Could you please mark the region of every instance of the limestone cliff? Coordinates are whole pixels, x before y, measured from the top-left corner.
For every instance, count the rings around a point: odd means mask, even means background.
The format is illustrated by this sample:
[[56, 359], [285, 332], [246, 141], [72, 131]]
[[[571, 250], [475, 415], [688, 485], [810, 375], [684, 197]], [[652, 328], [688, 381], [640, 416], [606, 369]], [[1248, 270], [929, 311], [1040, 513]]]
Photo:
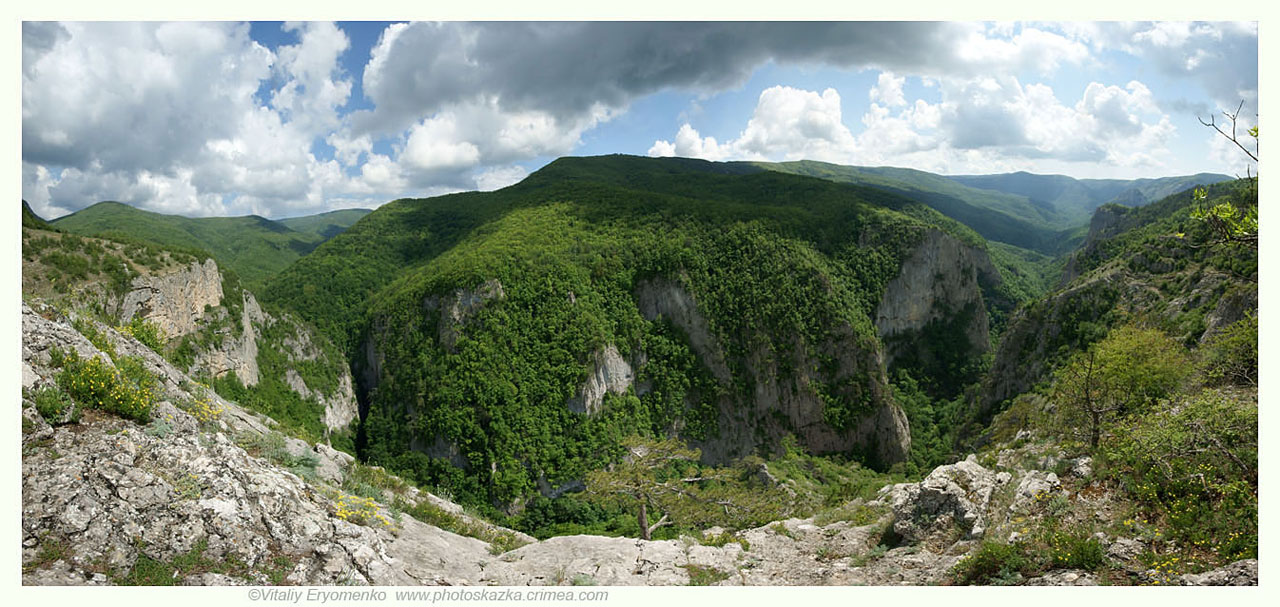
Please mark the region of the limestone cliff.
[[[312, 398], [324, 407], [323, 422], [329, 430], [347, 429], [356, 418], [358, 409], [348, 363], [335, 351], [327, 352], [315, 343], [318, 339], [310, 329], [290, 315], [265, 311], [251, 292], [241, 289], [236, 281], [226, 280], [214, 259], [197, 260], [190, 255], [167, 252], [139, 253], [127, 245], [104, 239], [84, 239], [91, 246], [99, 246], [127, 267], [129, 253], [153, 255], [132, 266], [127, 287], [120, 291], [104, 287], [102, 280], [87, 279], [79, 283], [59, 284], [50, 269], [32, 259], [24, 266], [24, 294], [54, 297], [70, 308], [96, 310], [97, 318], [110, 317], [113, 324], [126, 325], [138, 319], [155, 326], [166, 341], [165, 354], [182, 361], [186, 374], [217, 378], [233, 373], [244, 386], [258, 386], [263, 382], [262, 354], [270, 354], [275, 361], [284, 356], [286, 369], [272, 369], [272, 380], [281, 382], [304, 399]], [[301, 372], [305, 366], [322, 369], [328, 380], [321, 385], [308, 385]], [[287, 337], [280, 340], [268, 334], [274, 326]], [[39, 235], [24, 233], [25, 242], [37, 242]]]
[[[207, 348], [197, 352], [192, 369], [197, 369], [213, 377], [221, 377], [233, 372], [244, 385], [253, 386], [259, 384], [258, 347], [261, 327], [267, 318], [250, 292], [242, 291], [242, 313], [239, 319], [231, 318], [227, 308], [219, 307], [213, 312], [216, 316], [214, 322], [224, 326], [217, 333], [222, 336]], [[229, 323], [238, 324], [239, 332], [230, 331]]]
[[[920, 241], [902, 264], [898, 275], [887, 284], [876, 310], [875, 325], [884, 344], [886, 361], [890, 365], [908, 359], [927, 367], [939, 358], [977, 358], [990, 350], [989, 324], [982, 284], [998, 285], [1001, 277], [984, 250], [964, 244], [954, 237], [935, 229], [925, 231]], [[949, 343], [939, 343], [944, 336]]]
[[120, 308], [120, 319], [126, 323], [138, 316], [157, 325], [167, 338], [175, 338], [195, 332], [207, 309], [221, 305], [223, 297], [222, 278], [214, 259], [206, 259], [203, 263], [195, 262], [178, 270], [154, 275], [139, 276], [132, 281], [131, 289], [124, 295]]
[[[692, 295], [678, 280], [656, 279], [640, 282], [635, 295], [642, 315], [649, 320], [666, 319], [686, 334], [695, 353], [720, 383], [732, 384], [735, 379], [753, 387], [746, 402], [730, 395], [721, 399], [716, 436], [697, 443], [708, 462], [725, 462], [751, 453], [761, 446], [775, 448], [785, 434], [795, 434], [806, 449], [815, 454], [861, 452], [883, 465], [905, 460], [910, 447], [910, 436], [905, 416], [889, 396], [880, 351], [860, 348], [850, 326], [835, 327], [826, 341], [817, 344], [795, 343], [786, 362], [795, 375], [783, 376], [780, 372], [781, 354], [757, 347], [743, 363], [744, 377], [733, 378], [722, 347]], [[869, 403], [871, 409], [851, 427], [842, 430], [832, 427], [824, 417], [824, 402], [815, 385], [819, 383], [841, 385]], [[832, 370], [820, 371], [819, 356], [835, 361]]]
[[586, 382], [580, 387], [578, 393], [568, 401], [567, 408], [578, 413], [595, 414], [601, 410], [605, 393], [624, 394], [633, 385], [635, 374], [631, 365], [624, 359], [613, 344], [609, 344], [603, 349], [593, 353], [591, 371]]

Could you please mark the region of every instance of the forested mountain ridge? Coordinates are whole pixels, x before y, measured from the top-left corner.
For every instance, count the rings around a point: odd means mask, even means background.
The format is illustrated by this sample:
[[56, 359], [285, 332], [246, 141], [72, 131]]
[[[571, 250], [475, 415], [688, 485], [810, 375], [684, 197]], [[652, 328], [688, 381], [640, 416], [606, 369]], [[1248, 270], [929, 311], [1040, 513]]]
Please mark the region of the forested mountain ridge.
[[1004, 174], [947, 176], [950, 180], [975, 188], [1024, 197], [1034, 204], [1054, 210], [1071, 223], [1078, 224], [1089, 218], [1095, 209], [1107, 203], [1113, 203], [1134, 207], [1161, 200], [1166, 197], [1199, 186], [1205, 186], [1232, 180], [1230, 176], [1212, 173], [1199, 173], [1193, 175], [1125, 180], [1117, 179], [1078, 179], [1061, 175], [1041, 175], [1022, 172]]

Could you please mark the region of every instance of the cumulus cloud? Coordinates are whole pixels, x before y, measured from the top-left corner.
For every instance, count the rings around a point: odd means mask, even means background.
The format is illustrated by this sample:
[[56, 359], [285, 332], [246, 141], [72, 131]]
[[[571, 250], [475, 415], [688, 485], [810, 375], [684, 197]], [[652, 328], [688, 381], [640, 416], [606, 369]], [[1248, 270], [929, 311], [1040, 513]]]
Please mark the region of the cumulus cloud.
[[475, 184], [477, 189], [481, 191], [491, 191], [512, 185], [524, 179], [528, 174], [527, 170], [517, 164], [512, 166], [494, 167], [485, 170], [475, 176]]
[[891, 72], [881, 72], [878, 77], [877, 84], [870, 89], [869, 96], [871, 101], [885, 104], [890, 107], [898, 106], [906, 104], [903, 88], [905, 77], [897, 77]]
[[1051, 87], [1038, 83], [1024, 86], [1014, 77], [940, 80], [942, 100], [934, 104], [918, 98], [909, 103], [901, 93], [904, 79], [881, 73], [868, 94], [873, 101], [861, 119], [862, 129], [856, 133], [845, 124], [841, 114], [839, 93], [832, 88], [819, 92], [779, 86], [763, 91], [750, 120], [737, 138], [721, 143], [700, 134], [693, 125], [683, 124], [673, 141], [657, 140], [649, 150], [650, 156], [689, 156], [710, 159], [822, 160], [837, 163], [871, 165], [890, 163], [949, 173], [1022, 170], [1045, 158], [1058, 163], [1106, 163], [1119, 167], [1158, 167], [1174, 128], [1145, 85], [1135, 80], [1123, 86], [1089, 83], [1075, 104], [1062, 104]]
[[[22, 100], [24, 160], [38, 164], [87, 168], [94, 165], [101, 171], [164, 171], [196, 160], [207, 140], [232, 135], [242, 114], [254, 105], [253, 96], [260, 80], [270, 72], [271, 53], [249, 39], [247, 25], [182, 23], [69, 23], [57, 25], [65, 34], [43, 37], [54, 41], [24, 66]], [[32, 34], [47, 27], [28, 24], [23, 30]]]
[[[366, 193], [379, 202], [403, 193], [399, 189], [376, 190], [369, 184], [404, 185], [372, 166], [373, 181], [343, 173], [363, 156], [371, 160], [372, 141], [366, 136], [346, 137], [340, 109], [349, 99], [353, 83], [337, 62], [350, 44], [345, 34], [331, 23], [284, 24], [283, 29], [297, 36], [297, 42], [271, 51], [249, 38], [249, 26], [223, 23], [25, 23], [23, 85], [23, 193], [42, 214], [55, 217], [107, 198], [162, 212], [195, 215], [259, 214], [277, 216], [327, 210], [331, 199]], [[336, 161], [319, 161], [311, 151], [318, 140], [334, 146]], [[258, 93], [264, 82], [273, 84], [263, 99]]]

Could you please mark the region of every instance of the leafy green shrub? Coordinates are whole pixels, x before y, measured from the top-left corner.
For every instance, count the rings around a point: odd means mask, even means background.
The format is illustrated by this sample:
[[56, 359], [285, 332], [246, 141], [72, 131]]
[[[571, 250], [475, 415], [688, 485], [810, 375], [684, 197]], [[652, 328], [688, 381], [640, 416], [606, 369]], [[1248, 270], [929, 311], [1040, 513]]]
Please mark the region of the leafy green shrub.
[[109, 339], [103, 332], [99, 331], [94, 323], [86, 319], [79, 318], [75, 318], [72, 322], [73, 327], [87, 339], [97, 348], [108, 355], [114, 360], [116, 356], [114, 346]]
[[1166, 521], [1169, 538], [1186, 545], [1211, 548], [1225, 561], [1256, 556], [1258, 521], [1258, 406], [1253, 397], [1211, 389], [1189, 397], [1166, 403], [1145, 414], [1132, 416], [1103, 444], [1100, 472], [1120, 483], [1149, 519]]
[[1204, 378], [1206, 385], [1215, 386], [1230, 384], [1245, 386], [1256, 386], [1258, 381], [1258, 320], [1256, 314], [1250, 313], [1243, 319], [1229, 326], [1216, 335], [1201, 349], [1198, 369]]
[[392, 527], [392, 521], [380, 512], [380, 505], [372, 498], [356, 496], [338, 492], [333, 497], [335, 505], [335, 516], [341, 519], [358, 524], [374, 527], [380, 526], [385, 527]]
[[[78, 420], [79, 416], [78, 411], [73, 411], [74, 404], [67, 394], [57, 387], [47, 386], [39, 389], [34, 396], [35, 408], [45, 420], [51, 423], [74, 422]], [[72, 418], [67, 418], [69, 412]]]
[[226, 410], [221, 404], [216, 403], [210, 393], [210, 389], [204, 384], [197, 382], [197, 387], [192, 390], [194, 398], [180, 400], [176, 405], [181, 409], [192, 415], [202, 425], [217, 421]]
[[122, 357], [118, 367], [114, 368], [97, 356], [82, 360], [73, 349], [62, 360], [62, 370], [57, 377], [59, 387], [83, 406], [99, 409], [143, 423], [150, 421], [151, 411], [156, 401], [156, 379], [148, 373], [138, 360], [131, 357]]
[[1086, 533], [1057, 531], [1049, 534], [1047, 540], [1052, 567], [1064, 568], [1081, 569], [1093, 571], [1101, 568], [1106, 562], [1105, 552], [1100, 542]]
[[162, 352], [166, 342], [166, 338], [157, 324], [143, 319], [139, 316], [135, 316], [128, 324], [116, 327], [116, 330], [122, 334], [133, 337], [155, 352]]
[[1115, 418], [1153, 405], [1174, 392], [1188, 375], [1188, 354], [1177, 342], [1158, 330], [1124, 326], [1113, 330], [1101, 341], [1075, 357], [1055, 374], [1054, 393], [1059, 403], [1059, 417], [1057, 425], [1096, 448], [1106, 427]]
[[989, 585], [1006, 583], [1017, 574], [1031, 573], [1036, 567], [1035, 561], [1027, 552], [1027, 547], [1022, 544], [1006, 544], [985, 540], [978, 549], [962, 558], [953, 568], [951, 572], [953, 581], [958, 584], [969, 585]]

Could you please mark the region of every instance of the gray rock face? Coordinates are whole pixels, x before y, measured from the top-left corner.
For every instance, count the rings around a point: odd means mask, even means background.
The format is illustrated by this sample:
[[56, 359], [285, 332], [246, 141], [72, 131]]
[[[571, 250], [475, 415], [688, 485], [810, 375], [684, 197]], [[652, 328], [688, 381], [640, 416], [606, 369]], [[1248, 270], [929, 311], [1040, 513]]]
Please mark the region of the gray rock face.
[[1246, 314], [1257, 309], [1258, 303], [1258, 293], [1256, 287], [1233, 291], [1223, 296], [1218, 302], [1214, 310], [1205, 316], [1205, 330], [1200, 339], [1200, 343], [1206, 343], [1225, 328], [1234, 323], [1245, 318]]
[[[974, 356], [979, 356], [990, 349], [988, 319], [978, 278], [998, 283], [1001, 277], [985, 252], [966, 245], [955, 238], [935, 229], [927, 230], [922, 240], [903, 264], [898, 275], [888, 283], [876, 312], [875, 326], [887, 346], [886, 361], [890, 364], [899, 356], [919, 344], [910, 338], [932, 323], [957, 318], [956, 322], [966, 322], [962, 329]], [[963, 310], [970, 314], [957, 316]]]
[[1083, 571], [1069, 570], [1062, 570], [1047, 573], [1043, 576], [1032, 578], [1027, 581], [1027, 586], [1094, 586], [1098, 585], [1097, 578], [1091, 573]]
[[120, 316], [125, 323], [137, 316], [157, 324], [166, 337], [173, 338], [195, 332], [207, 306], [218, 307], [223, 299], [221, 275], [215, 262], [207, 258], [203, 263], [195, 262], [179, 271], [135, 278], [130, 291], [123, 297]]
[[[850, 326], [833, 327], [831, 340], [820, 344], [795, 343], [791, 349], [790, 369], [798, 370], [793, 381], [779, 381], [779, 355], [758, 347], [742, 363], [754, 392], [748, 402], [727, 398], [721, 401], [717, 423], [718, 437], [697, 444], [707, 462], [725, 462], [750, 453], [762, 444], [775, 445], [786, 434], [795, 434], [810, 452], [820, 454], [865, 449], [886, 465], [905, 460], [911, 440], [905, 415], [888, 397], [883, 361], [876, 345], [859, 342]], [[726, 362], [725, 351], [690, 293], [678, 280], [659, 278], [640, 282], [635, 292], [640, 314], [650, 321], [663, 317], [683, 331], [689, 338], [691, 348], [719, 382], [730, 386], [734, 379]], [[836, 383], [854, 377], [860, 378], [861, 397], [871, 402], [872, 409], [852, 427], [840, 431], [827, 424], [823, 415], [825, 405], [812, 385], [819, 382]], [[818, 354], [837, 363], [832, 377], [816, 375]]]
[[701, 313], [693, 297], [680, 283], [664, 278], [640, 281], [636, 288], [637, 303], [642, 316], [647, 320], [653, 321], [662, 317], [681, 329], [688, 337], [693, 350], [719, 382], [729, 384], [733, 380], [727, 365], [723, 348], [711, 331], [707, 321]]
[[1124, 272], [1107, 272], [1089, 277], [1060, 292], [1051, 295], [1034, 309], [1024, 308], [1017, 311], [1010, 319], [998, 347], [984, 386], [984, 398], [980, 404], [983, 410], [988, 410], [997, 403], [1026, 392], [1050, 372], [1057, 340], [1069, 322], [1072, 314], [1078, 314], [1080, 310], [1109, 310], [1118, 296], [1119, 291], [1132, 283], [1132, 277]]
[[287, 369], [283, 379], [290, 388], [304, 398], [313, 398], [324, 407], [324, 423], [329, 430], [336, 430], [348, 427], [359, 416], [358, 403], [354, 391], [350, 368], [344, 360], [331, 360], [324, 350], [314, 343], [311, 332], [289, 315], [285, 314], [278, 318], [267, 314], [263, 322], [268, 325], [285, 324], [288, 329], [281, 345], [288, 360], [292, 362], [317, 361], [337, 369], [338, 383], [334, 389], [326, 393], [307, 385], [302, 376], [295, 369]]
[[1035, 470], [1027, 473], [1020, 481], [1015, 494], [1015, 499], [1010, 511], [1024, 511], [1035, 501], [1045, 499], [1057, 491], [1061, 485], [1060, 481], [1055, 473]]
[[631, 367], [613, 344], [609, 344], [602, 350], [595, 352], [592, 356], [593, 365], [586, 381], [580, 388], [577, 395], [569, 399], [566, 406], [574, 412], [592, 415], [600, 413], [605, 393], [624, 394], [633, 385], [635, 375]]
[[489, 279], [472, 289], [456, 289], [453, 293], [446, 295], [431, 295], [424, 300], [424, 308], [441, 312], [438, 330], [438, 341], [447, 350], [453, 352], [461, 328], [482, 308], [490, 301], [505, 299], [505, 292], [500, 282], [495, 279]]
[[[164, 400], [152, 412], [162, 425], [145, 426], [98, 412], [88, 412], [80, 424], [50, 428], [34, 411], [23, 439], [22, 535], [25, 584], [105, 584], [128, 572], [143, 556], [162, 563], [195, 552], [214, 562], [241, 563], [232, 574], [198, 574], [179, 581], [188, 584], [268, 584], [274, 576], [294, 584], [416, 584], [415, 574], [449, 576], [465, 570], [465, 580], [478, 580], [481, 560], [489, 557], [487, 544], [414, 522], [409, 525], [416, 535], [372, 517], [393, 518], [384, 506], [368, 509], [370, 524], [356, 524], [358, 516], [342, 515], [344, 495], [337, 487], [354, 458], [321, 445], [312, 446], [292, 438], [284, 442], [288, 454], [315, 458], [318, 483], [313, 484], [270, 462], [251, 455], [232, 438], [270, 434], [269, 423], [212, 394], [204, 395], [224, 411], [219, 420], [203, 425], [170, 403], [193, 398], [190, 379], [140, 343], [99, 324], [120, 355], [140, 357], [148, 371], [160, 377]], [[110, 361], [67, 324], [46, 319], [23, 305], [24, 361], [41, 381], [48, 381], [57, 371], [48, 367], [50, 347], [69, 348]], [[411, 569], [392, 555], [415, 551], [424, 558]], [[412, 503], [425, 499], [443, 501], [414, 491], [406, 497]]]
[[212, 348], [198, 352], [194, 367], [202, 370], [214, 377], [222, 377], [233, 371], [242, 383], [247, 386], [257, 385], [260, 379], [257, 361], [260, 332], [259, 328], [267, 321], [268, 317], [262, 310], [251, 293], [243, 291], [243, 312], [239, 321], [241, 326], [239, 335], [228, 334]]

